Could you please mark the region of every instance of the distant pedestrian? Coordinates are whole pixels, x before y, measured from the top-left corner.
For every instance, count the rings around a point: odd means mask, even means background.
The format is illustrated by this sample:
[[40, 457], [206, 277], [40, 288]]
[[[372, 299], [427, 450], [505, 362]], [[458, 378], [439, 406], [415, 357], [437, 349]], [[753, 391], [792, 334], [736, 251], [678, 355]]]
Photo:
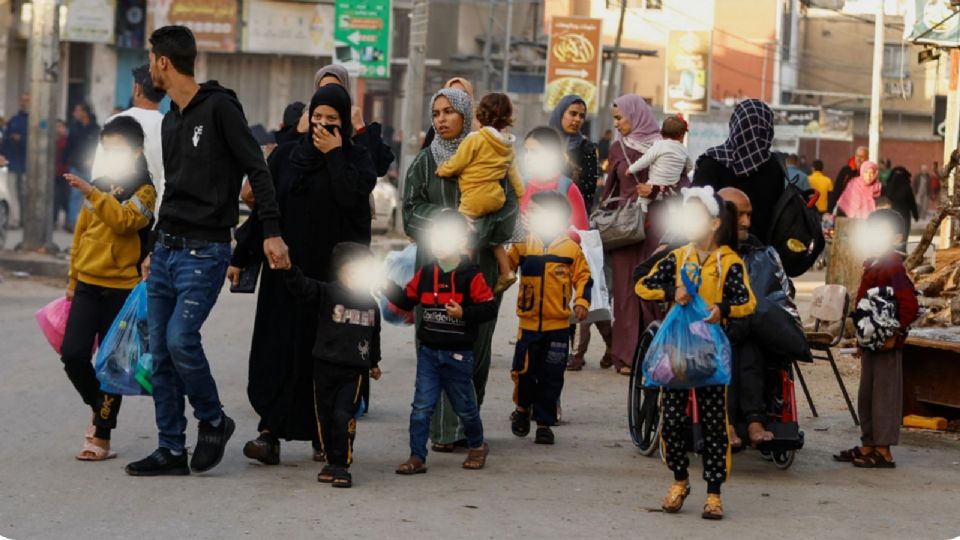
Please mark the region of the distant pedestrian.
[[55, 175], [53, 180], [54, 192], [54, 208], [53, 217], [54, 229], [57, 229], [61, 212], [64, 217], [64, 227], [66, 227], [69, 210], [70, 186], [63, 181], [64, 176], [69, 173], [69, 168], [66, 161], [66, 148], [68, 136], [66, 123], [62, 120], [57, 120], [56, 130], [57, 136], [56, 140], [55, 163]]
[[100, 461], [117, 456], [110, 451], [111, 430], [116, 427], [122, 396], [102, 390], [91, 362], [92, 352], [98, 340], [102, 343], [131, 290], [140, 282], [139, 267], [146, 236], [140, 233], [153, 222], [156, 192], [151, 182], [144, 154], [144, 134], [139, 124], [131, 118], [119, 117], [105, 125], [100, 137], [104, 150], [111, 158], [111, 167], [92, 183], [69, 173], [60, 182], [72, 186], [84, 201], [75, 229], [70, 259], [69, 282], [66, 295], [72, 302], [64, 336], [61, 358], [68, 377], [92, 413], [91, 424], [86, 433], [83, 448], [76, 458], [83, 461]]
[[30, 95], [25, 93], [20, 96], [19, 111], [7, 121], [4, 131], [2, 153], [6, 161], [8, 170], [13, 176], [12, 191], [11, 195], [17, 211], [11, 213], [11, 224], [17, 226], [21, 223], [22, 213], [26, 199], [27, 144], [28, 140], [29, 122]]
[[352, 488], [352, 478], [349, 468], [353, 460], [353, 445], [356, 434], [356, 415], [360, 406], [361, 389], [367, 376], [377, 381], [380, 377], [381, 344], [380, 340], [381, 320], [376, 300], [371, 296], [371, 288], [377, 285], [369, 282], [367, 270], [376, 264], [368, 246], [349, 241], [335, 245], [332, 255], [332, 275], [336, 276], [333, 281], [325, 282], [306, 277], [295, 265], [285, 275], [286, 284], [292, 295], [315, 312], [316, 337], [312, 347], [312, 384], [316, 426], [327, 464], [317, 476], [318, 482], [329, 483], [338, 488]]
[[848, 182], [860, 175], [861, 164], [869, 159], [869, 152], [866, 146], [859, 146], [856, 150], [854, 155], [849, 160], [840, 170], [835, 179], [833, 188], [828, 201], [828, 211], [832, 212], [835, 208], [839, 198], [845, 190]]
[[[185, 26], [167, 26], [156, 29], [150, 37], [150, 72], [155, 87], [168, 93], [173, 105], [161, 124], [166, 187], [157, 227], [158, 240], [144, 266], [148, 281], [150, 342], [155, 372], [152, 379], [160, 448], [144, 459], [127, 465], [126, 473], [136, 476], [180, 475], [210, 470], [221, 461], [224, 449], [236, 426], [225, 413], [201, 341], [200, 329], [217, 300], [229, 262], [231, 230], [237, 224], [239, 191], [244, 174], [249, 177], [257, 200], [257, 213], [263, 228], [265, 258], [271, 269], [287, 269], [290, 263], [286, 245], [280, 237], [279, 214], [273, 184], [261, 151], [251, 132], [235, 94], [214, 81], [198, 84], [193, 76], [197, 50], [194, 34]], [[197, 441], [189, 468], [187, 464], [185, 398], [189, 399], [199, 423]]]
[[[101, 127], [96, 123], [96, 118], [89, 105], [85, 103], [79, 103], [74, 106], [72, 115], [74, 120], [69, 129], [67, 144], [65, 152], [67, 163], [70, 169], [70, 173], [87, 181], [91, 180], [92, 168]], [[83, 201], [83, 196], [76, 190], [70, 194], [68, 206], [69, 207], [67, 227], [73, 232]]]
[[423, 322], [417, 327], [417, 364], [415, 390], [409, 426], [410, 457], [395, 470], [400, 475], [412, 475], [426, 472], [427, 444], [431, 421], [443, 390], [449, 399], [453, 410], [462, 423], [468, 452], [463, 468], [476, 470], [484, 468], [489, 453], [473, 382], [475, 360], [473, 350], [480, 324], [496, 319], [497, 303], [478, 266], [461, 254], [467, 246], [468, 220], [456, 211], [443, 209], [435, 217], [427, 246], [434, 258], [431, 262], [418, 268], [414, 278], [403, 288], [389, 281], [385, 294], [391, 303], [407, 311], [419, 306], [423, 313]]
[[816, 203], [818, 211], [822, 214], [827, 212], [828, 208], [828, 201], [830, 194], [833, 189], [833, 180], [829, 177], [822, 173], [824, 165], [822, 161], [818, 159], [813, 161], [813, 171], [808, 177], [808, 181], [811, 189], [815, 190], [818, 194], [818, 198]]
[[880, 162], [880, 168], [878, 173], [878, 177], [883, 187], [885, 188], [892, 173], [891, 161], [889, 159], [885, 159]]
[[572, 179], [580, 191], [588, 213], [593, 209], [596, 190], [600, 171], [598, 146], [581, 133], [588, 113], [585, 100], [578, 95], [567, 95], [562, 98], [552, 113], [548, 124], [561, 133], [564, 139], [564, 148], [565, 164], [564, 175]]
[[602, 168], [604, 163], [608, 158], [611, 143], [613, 139], [613, 130], [607, 129], [597, 144], [600, 163]]
[[791, 154], [786, 157], [785, 162], [787, 173], [787, 181], [793, 184], [802, 191], [807, 191], [811, 189], [811, 187], [808, 176], [800, 167], [799, 162], [799, 157], [795, 154]]
[[882, 186], [879, 181], [878, 174], [878, 166], [875, 162], [867, 160], [861, 164], [860, 175], [847, 182], [845, 189], [838, 199], [837, 204], [837, 214], [848, 218], [865, 219], [877, 208], [877, 199], [882, 195]]
[[[857, 324], [857, 329], [870, 328], [870, 333], [858, 331], [859, 352], [862, 368], [858, 396], [858, 407], [861, 431], [861, 444], [833, 456], [836, 461], [852, 462], [854, 466], [864, 468], [892, 468], [896, 466], [890, 447], [898, 444], [902, 419], [903, 391], [902, 354], [910, 324], [916, 319], [918, 311], [917, 293], [903, 265], [903, 257], [894, 247], [904, 242], [901, 232], [904, 227], [899, 214], [890, 210], [879, 210], [868, 216], [867, 221], [871, 228], [870, 256], [864, 264], [863, 274], [854, 303], [859, 316], [870, 317], [864, 325]], [[878, 312], [872, 308], [892, 304], [892, 313]], [[866, 337], [874, 337], [876, 342], [864, 347]], [[864, 304], [870, 305], [872, 309], [864, 309]]]
[[920, 215], [918, 207], [911, 184], [911, 175], [903, 166], [897, 166], [892, 169], [887, 182], [881, 193], [891, 201], [891, 208], [901, 216], [903, 229], [897, 232], [903, 237], [903, 243], [897, 247], [905, 252], [912, 221], [919, 219]]

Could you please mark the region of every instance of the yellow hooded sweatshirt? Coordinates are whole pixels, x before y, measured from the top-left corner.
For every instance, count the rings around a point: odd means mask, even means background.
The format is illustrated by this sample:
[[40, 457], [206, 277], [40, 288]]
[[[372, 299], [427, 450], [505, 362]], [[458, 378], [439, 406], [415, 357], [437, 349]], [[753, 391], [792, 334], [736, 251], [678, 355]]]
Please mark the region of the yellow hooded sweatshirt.
[[524, 187], [515, 163], [513, 146], [515, 137], [488, 126], [468, 135], [459, 146], [454, 156], [438, 167], [436, 174], [440, 177], [459, 177], [459, 186], [461, 194], [459, 212], [471, 219], [495, 212], [504, 206], [506, 197], [500, 182], [507, 176], [518, 198], [524, 194]]
[[593, 284], [589, 266], [579, 245], [565, 234], [561, 234], [548, 245], [534, 234], [529, 234], [526, 243], [512, 244], [508, 254], [511, 268], [516, 271], [519, 267], [521, 277], [517, 305], [517, 314], [520, 320], [520, 329], [535, 332], [544, 332], [564, 329], [570, 327], [571, 299], [575, 295], [574, 305], [589, 309]]
[[749, 279], [742, 259], [729, 246], [722, 246], [705, 257], [702, 263], [695, 247], [691, 244], [679, 248], [671, 252], [657, 263], [646, 276], [636, 282], [635, 293], [644, 300], [673, 302], [676, 289], [683, 285], [680, 273], [686, 264], [692, 264], [700, 268], [701, 284], [697, 292], [707, 305], [718, 305], [724, 319], [748, 317], [755, 310], [756, 300], [749, 284]]
[[155, 187], [148, 180], [138, 186], [133, 186], [134, 192], [130, 194], [123, 193], [122, 188], [116, 188], [109, 194], [95, 187], [86, 197], [75, 227], [69, 273], [69, 289], [74, 290], [78, 281], [106, 288], [133, 289], [141, 279], [138, 266], [141, 254], [141, 242], [139, 231], [148, 226], [152, 218], [156, 195]]

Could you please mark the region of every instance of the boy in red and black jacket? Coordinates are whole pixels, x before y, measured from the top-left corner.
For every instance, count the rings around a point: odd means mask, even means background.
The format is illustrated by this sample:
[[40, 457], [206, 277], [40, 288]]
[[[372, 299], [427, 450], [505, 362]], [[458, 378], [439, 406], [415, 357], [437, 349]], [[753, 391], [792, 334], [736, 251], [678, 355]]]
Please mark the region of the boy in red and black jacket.
[[858, 395], [858, 411], [861, 424], [861, 445], [833, 456], [839, 461], [853, 462], [854, 466], [866, 468], [892, 468], [896, 466], [889, 447], [898, 444], [902, 417], [902, 352], [909, 325], [917, 318], [918, 308], [917, 293], [903, 265], [903, 256], [893, 248], [903, 242], [903, 219], [894, 210], [884, 209], [873, 212], [866, 221], [874, 253], [864, 264], [864, 271], [855, 301], [855, 307], [874, 288], [892, 287], [896, 303], [899, 327], [896, 333], [888, 338], [878, 350], [860, 349], [862, 369]]
[[467, 244], [468, 222], [462, 215], [452, 210], [444, 210], [439, 213], [432, 226], [429, 246], [436, 260], [420, 268], [404, 289], [389, 281], [384, 293], [391, 303], [408, 312], [419, 304], [423, 310], [422, 322], [417, 331], [417, 370], [414, 399], [410, 420], [410, 458], [396, 469], [397, 474], [410, 475], [426, 472], [427, 443], [432, 415], [442, 390], [446, 393], [464, 428], [470, 450], [463, 466], [468, 469], [479, 469], [484, 466], [488, 451], [473, 385], [473, 347], [479, 325], [496, 318], [497, 308], [493, 293], [477, 266], [461, 255]]

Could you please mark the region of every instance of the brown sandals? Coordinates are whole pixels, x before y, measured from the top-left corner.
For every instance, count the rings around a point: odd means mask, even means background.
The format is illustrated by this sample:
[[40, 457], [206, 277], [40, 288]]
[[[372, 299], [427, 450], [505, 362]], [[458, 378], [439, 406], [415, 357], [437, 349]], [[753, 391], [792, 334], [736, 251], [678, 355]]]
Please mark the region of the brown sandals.
[[485, 466], [486, 460], [489, 453], [489, 445], [485, 442], [478, 448], [473, 448], [469, 450], [466, 460], [463, 463], [463, 468], [473, 470], [480, 470]]
[[419, 457], [411, 456], [407, 461], [398, 466], [395, 472], [401, 475], [408, 475], [423, 474], [427, 472], [427, 468], [424, 462]]

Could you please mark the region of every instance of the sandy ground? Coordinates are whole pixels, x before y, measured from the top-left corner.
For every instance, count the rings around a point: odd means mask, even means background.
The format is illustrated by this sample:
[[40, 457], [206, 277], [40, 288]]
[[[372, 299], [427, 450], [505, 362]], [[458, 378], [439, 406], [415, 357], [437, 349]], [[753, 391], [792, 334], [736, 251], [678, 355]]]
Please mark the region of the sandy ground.
[[[597, 368], [601, 351], [597, 335], [586, 371], [568, 375], [563, 401], [565, 425], [558, 427], [555, 447], [534, 446], [531, 439], [515, 439], [509, 432], [511, 335], [517, 326], [509, 298], [501, 311], [492, 370], [483, 416], [492, 451], [487, 470], [476, 472], [460, 469], [463, 455], [431, 455], [429, 474], [411, 478], [396, 476], [392, 470], [407, 456], [406, 427], [414, 375], [413, 329], [385, 327], [383, 379], [374, 384], [371, 414], [359, 423], [353, 490], [334, 490], [315, 481], [319, 466], [310, 460], [309, 443], [284, 444], [282, 466], [268, 467], [247, 461], [241, 454], [242, 443], [255, 435], [256, 418], [245, 396], [247, 354], [253, 319], [254, 297], [223, 294], [203, 334], [226, 409], [239, 425], [222, 464], [209, 474], [178, 478], [128, 478], [122, 465], [149, 454], [157, 445], [150, 398], [127, 398], [113, 442], [120, 459], [101, 463], [82, 463], [74, 460], [90, 415], [66, 379], [59, 361], [44, 341], [31, 315], [61, 291], [44, 283], [7, 278], [0, 286], [0, 453], [0, 536], [18, 539], [155, 538], [657, 538], [951, 538], [960, 535], [960, 443], [956, 434], [906, 433], [897, 452], [898, 470], [870, 471], [832, 462], [830, 453], [855, 443], [858, 433], [846, 411], [828, 365], [821, 363], [805, 369], [822, 417], [814, 419], [800, 396], [800, 413], [807, 440], [793, 467], [783, 472], [750, 451], [736, 456], [733, 474], [723, 490], [728, 519], [720, 523], [702, 521], [698, 512], [705, 496], [699, 465], [693, 466], [693, 492], [684, 513], [666, 516], [657, 509], [671, 477], [659, 459], [640, 456], [627, 434], [627, 378]], [[858, 367], [850, 357], [840, 361], [850, 390], [855, 392]], [[813, 288], [816, 275], [800, 284], [801, 294]], [[188, 445], [195, 439], [195, 422], [190, 420]]]

